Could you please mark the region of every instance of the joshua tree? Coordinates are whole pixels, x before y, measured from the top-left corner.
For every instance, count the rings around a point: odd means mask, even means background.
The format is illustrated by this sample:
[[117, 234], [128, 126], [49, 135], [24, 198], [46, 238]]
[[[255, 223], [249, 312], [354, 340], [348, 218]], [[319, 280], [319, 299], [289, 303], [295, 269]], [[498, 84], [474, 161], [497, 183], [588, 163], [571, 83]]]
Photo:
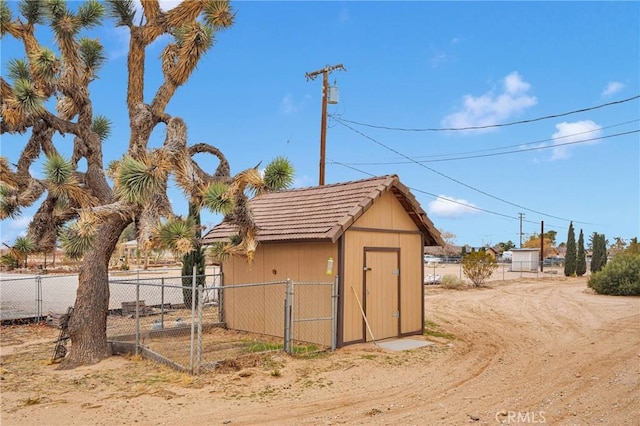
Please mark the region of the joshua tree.
[[[25, 48], [26, 58], [9, 61], [8, 79], [1, 78], [1, 134], [25, 135], [25, 147], [14, 166], [5, 158], [0, 158], [0, 213], [2, 219], [19, 216], [21, 208], [42, 201], [28, 229], [28, 235], [40, 249], [52, 249], [58, 236], [68, 256], [82, 259], [74, 312], [69, 325], [72, 346], [60, 369], [95, 363], [109, 355], [106, 334], [107, 311], [109, 299], [108, 264], [122, 230], [135, 220], [139, 247], [145, 253], [153, 247], [164, 224], [182, 220], [172, 210], [167, 194], [170, 175], [192, 204], [222, 211], [239, 224], [239, 236], [226, 246], [226, 252], [251, 258], [256, 246], [254, 224], [247, 206], [248, 196], [244, 189], [254, 188], [258, 191], [285, 186], [264, 181], [255, 167], [231, 177], [229, 163], [219, 149], [206, 143], [188, 144], [186, 122], [167, 111], [167, 106], [179, 87], [186, 83], [199, 61], [212, 46], [217, 33], [233, 25], [235, 15], [228, 1], [186, 0], [165, 13], [157, 0], [142, 1], [142, 16], [134, 19], [136, 13], [133, 0], [87, 1], [81, 4], [58, 0], [42, 1], [24, 0], [18, 3], [19, 18], [5, 0], [0, 3], [0, 35], [17, 38]], [[105, 167], [101, 145], [109, 137], [111, 121], [95, 113], [89, 86], [106, 60], [100, 40], [81, 37], [80, 33], [101, 24], [107, 14], [120, 26], [129, 29], [128, 74], [126, 102], [130, 131], [128, 145], [121, 159]], [[151, 98], [145, 99], [145, 76], [146, 50], [154, 41], [167, 42], [160, 59], [163, 80]], [[193, 249], [193, 240], [178, 233], [168, 239], [175, 250], [185, 254]], [[215, 171], [205, 171], [194, 160], [194, 155], [203, 153], [214, 155], [219, 162]], [[74, 143], [70, 159], [60, 155], [53, 140], [56, 132]], [[39, 42], [35, 31], [46, 24], [53, 30], [56, 47], [50, 48]], [[159, 126], [164, 126], [166, 134], [162, 147], [152, 149], [148, 146], [151, 133]], [[287, 165], [276, 172], [277, 182], [290, 184], [292, 169], [286, 160], [279, 160], [276, 165]], [[45, 157], [45, 179], [32, 176], [30, 168], [41, 155]]]

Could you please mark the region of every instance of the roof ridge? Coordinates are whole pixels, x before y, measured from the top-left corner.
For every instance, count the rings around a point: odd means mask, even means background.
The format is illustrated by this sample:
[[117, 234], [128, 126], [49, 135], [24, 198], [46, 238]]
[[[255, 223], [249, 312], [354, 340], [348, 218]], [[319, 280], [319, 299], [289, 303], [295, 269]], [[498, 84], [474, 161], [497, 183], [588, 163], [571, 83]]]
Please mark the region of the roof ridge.
[[322, 185], [310, 186], [295, 188], [286, 189], [266, 192], [260, 195], [269, 194], [274, 194], [290, 192], [309, 190], [327, 188], [333, 188], [361, 183], [371, 181], [382, 180], [390, 178], [398, 178], [398, 175], [394, 174], [387, 174], [358, 180], [348, 181]]

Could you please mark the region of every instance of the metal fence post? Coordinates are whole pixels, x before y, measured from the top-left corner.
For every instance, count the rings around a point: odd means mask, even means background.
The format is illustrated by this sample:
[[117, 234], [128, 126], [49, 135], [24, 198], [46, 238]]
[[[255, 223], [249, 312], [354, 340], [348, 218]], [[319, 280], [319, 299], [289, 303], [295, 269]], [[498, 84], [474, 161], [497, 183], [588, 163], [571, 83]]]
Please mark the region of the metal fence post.
[[194, 350], [195, 316], [195, 311], [196, 307], [195, 303], [196, 287], [196, 266], [194, 266], [192, 276], [191, 302], [191, 327], [190, 350], [190, 372], [194, 372]]
[[203, 311], [204, 297], [203, 286], [201, 283], [198, 287], [198, 316], [197, 339], [197, 346], [196, 369], [196, 373], [199, 372], [201, 366], [202, 360], [202, 331]]
[[335, 351], [337, 344], [337, 325], [338, 303], [338, 281], [339, 283], [338, 275], [336, 275], [332, 289], [332, 309], [331, 332], [331, 350]]
[[165, 281], [164, 277], [161, 277], [161, 320], [160, 318], [161, 329], [164, 329], [164, 318], [165, 308], [164, 304], [165, 290]]
[[285, 299], [284, 320], [284, 351], [290, 354], [292, 353], [292, 343], [291, 339], [292, 331], [291, 329], [292, 325], [293, 291], [292, 281], [287, 278], [286, 283]]
[[136, 299], [135, 314], [136, 318], [135, 337], [135, 355], [138, 355], [139, 351], [140, 339], [140, 318], [139, 314], [140, 300], [140, 287], [139, 274], [136, 283]]
[[220, 285], [214, 290], [217, 292], [218, 302], [218, 322], [221, 323], [224, 321], [224, 316], [223, 305], [224, 293], [223, 289], [224, 281], [224, 276], [221, 271], [219, 275], [218, 274], [219, 283]]
[[36, 307], [35, 305], [36, 311], [36, 323], [40, 322], [42, 314], [42, 278], [39, 274], [36, 277]]

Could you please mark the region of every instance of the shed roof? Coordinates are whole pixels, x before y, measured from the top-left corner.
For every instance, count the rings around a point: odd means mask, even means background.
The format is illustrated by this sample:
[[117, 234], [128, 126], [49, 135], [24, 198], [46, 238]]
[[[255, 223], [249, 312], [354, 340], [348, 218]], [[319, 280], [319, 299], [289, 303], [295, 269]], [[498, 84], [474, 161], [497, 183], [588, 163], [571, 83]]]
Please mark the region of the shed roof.
[[[251, 200], [249, 204], [252, 211], [254, 220], [258, 228], [257, 238], [259, 242], [321, 240], [334, 242], [387, 191], [391, 191], [424, 236], [426, 245], [445, 245], [439, 233], [408, 188], [400, 182], [396, 174], [362, 180], [328, 185], [265, 193], [257, 196]], [[226, 239], [237, 231], [235, 225], [225, 219], [206, 234], [203, 238], [203, 243], [208, 244]]]

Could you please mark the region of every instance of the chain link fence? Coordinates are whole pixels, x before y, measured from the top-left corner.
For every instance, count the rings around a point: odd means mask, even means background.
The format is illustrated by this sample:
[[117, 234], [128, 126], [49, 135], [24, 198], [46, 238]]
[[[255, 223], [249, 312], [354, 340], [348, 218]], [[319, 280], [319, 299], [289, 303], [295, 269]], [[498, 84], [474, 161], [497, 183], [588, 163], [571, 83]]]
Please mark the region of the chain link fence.
[[[139, 354], [183, 371], [196, 373], [254, 363], [265, 353], [283, 350], [290, 354], [300, 354], [336, 348], [337, 294], [337, 282], [298, 282], [288, 281], [223, 286], [222, 274], [215, 270], [213, 274], [182, 276], [178, 270], [157, 270], [111, 274], [109, 282], [110, 296], [107, 320], [107, 337], [114, 351]], [[54, 276], [39, 275], [23, 277], [2, 276], [0, 282], [0, 297], [3, 323], [19, 323], [47, 321], [52, 325], [59, 326], [58, 321], [74, 303], [78, 284], [77, 275]]]
[[[564, 263], [557, 260], [546, 260], [542, 262], [536, 261], [521, 261], [500, 263], [491, 276], [485, 282], [511, 280], [524, 278], [529, 279], [546, 279], [552, 277], [559, 277], [564, 276]], [[446, 275], [451, 275], [459, 279], [468, 281], [465, 276], [463, 270], [462, 263], [430, 262], [424, 264], [424, 284], [438, 284], [442, 282], [442, 278]], [[585, 276], [590, 275], [590, 262], [587, 260], [587, 269]]]

